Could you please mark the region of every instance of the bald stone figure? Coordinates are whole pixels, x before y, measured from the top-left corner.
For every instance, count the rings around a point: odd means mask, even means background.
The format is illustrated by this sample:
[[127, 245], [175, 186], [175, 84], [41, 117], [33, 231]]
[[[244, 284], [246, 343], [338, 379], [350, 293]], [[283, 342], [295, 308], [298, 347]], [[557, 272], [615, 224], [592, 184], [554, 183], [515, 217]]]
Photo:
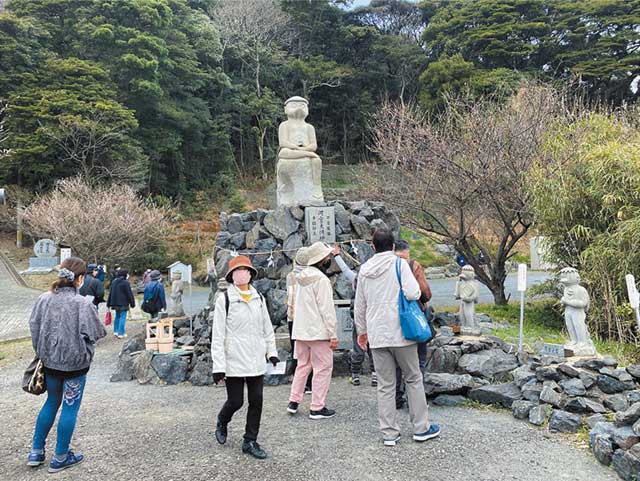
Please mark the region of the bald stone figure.
[[308, 115], [308, 101], [301, 97], [295, 96], [285, 101], [285, 113], [288, 119], [279, 125], [279, 148], [277, 168], [277, 205], [293, 206], [300, 205], [318, 205], [323, 204], [324, 200], [321, 184], [322, 161], [316, 153], [317, 145], [314, 127], [304, 121]]

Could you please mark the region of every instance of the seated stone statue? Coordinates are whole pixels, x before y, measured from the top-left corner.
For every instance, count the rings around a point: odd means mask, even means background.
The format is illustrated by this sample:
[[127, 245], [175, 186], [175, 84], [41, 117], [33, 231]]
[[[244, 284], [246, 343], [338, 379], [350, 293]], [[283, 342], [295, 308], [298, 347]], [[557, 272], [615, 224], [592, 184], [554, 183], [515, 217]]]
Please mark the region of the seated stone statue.
[[279, 125], [279, 148], [277, 168], [277, 205], [293, 206], [298, 205], [315, 205], [322, 204], [324, 200], [321, 184], [322, 161], [316, 153], [317, 145], [314, 127], [304, 121], [308, 115], [308, 103], [306, 99], [295, 96], [285, 101], [285, 113], [288, 119]]
[[170, 316], [179, 317], [185, 316], [184, 308], [183, 304], [184, 282], [182, 279], [182, 274], [179, 270], [173, 273], [170, 296], [173, 302], [173, 307]]
[[560, 281], [564, 286], [563, 295], [560, 302], [565, 306], [565, 322], [570, 338], [570, 342], [564, 345], [565, 349], [572, 351], [575, 356], [595, 356], [597, 352], [588, 332], [586, 324], [586, 315], [590, 302], [589, 294], [585, 288], [580, 285], [580, 277], [578, 271], [574, 268], [569, 267], [561, 270], [560, 275]]
[[460, 299], [460, 308], [458, 313], [462, 334], [475, 335], [480, 335], [481, 331], [480, 327], [476, 321], [475, 316], [475, 305], [478, 301], [480, 292], [478, 284], [475, 278], [475, 272], [472, 266], [466, 265], [461, 269], [459, 279], [456, 283], [455, 294], [456, 299]]

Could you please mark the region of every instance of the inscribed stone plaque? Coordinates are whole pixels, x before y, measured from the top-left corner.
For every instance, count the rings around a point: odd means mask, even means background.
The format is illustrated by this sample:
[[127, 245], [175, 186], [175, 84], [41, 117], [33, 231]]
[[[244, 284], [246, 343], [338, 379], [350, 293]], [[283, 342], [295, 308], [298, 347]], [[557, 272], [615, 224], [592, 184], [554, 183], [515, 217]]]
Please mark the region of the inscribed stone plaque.
[[557, 357], [565, 357], [565, 351], [563, 345], [556, 344], [544, 343], [540, 351], [540, 355], [547, 355]]
[[54, 257], [57, 251], [56, 246], [53, 240], [49, 239], [42, 239], [37, 241], [34, 247], [34, 252], [37, 257]]
[[311, 244], [317, 241], [328, 243], [334, 243], [336, 239], [335, 228], [335, 209], [333, 206], [313, 207], [310, 206], [305, 208], [305, 224], [308, 236], [308, 243]]
[[340, 350], [351, 350], [353, 342], [352, 337], [353, 327], [353, 321], [351, 317], [350, 307], [346, 306], [336, 305], [337, 324], [338, 348]]

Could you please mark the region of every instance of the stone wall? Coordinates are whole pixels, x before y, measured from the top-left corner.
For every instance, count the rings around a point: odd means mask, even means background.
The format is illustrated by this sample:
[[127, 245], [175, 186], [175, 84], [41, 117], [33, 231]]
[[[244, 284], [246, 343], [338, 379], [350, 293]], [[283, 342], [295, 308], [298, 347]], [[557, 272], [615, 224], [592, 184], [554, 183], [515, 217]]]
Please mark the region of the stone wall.
[[610, 356], [587, 359], [567, 359], [548, 356], [516, 355], [516, 346], [491, 336], [479, 339], [438, 336], [428, 349], [428, 362], [424, 379], [425, 391], [435, 405], [461, 405], [468, 398], [484, 404], [494, 404], [510, 409], [514, 417], [559, 433], [575, 433], [584, 428], [590, 429], [590, 447], [599, 462], [612, 466], [624, 481], [640, 480], [640, 365], [619, 368], [615, 359]]
[[[216, 248], [214, 258], [217, 277], [222, 278], [226, 272], [234, 251], [249, 256], [257, 269], [259, 274], [254, 286], [266, 299], [272, 322], [276, 327], [286, 324], [286, 276], [291, 270], [297, 249], [309, 243], [304, 221], [305, 207], [286, 207], [282, 206], [270, 211], [260, 209], [242, 214], [237, 213], [229, 215], [222, 213], [220, 217], [220, 231], [216, 239]], [[326, 204], [335, 208], [335, 223], [336, 241], [343, 243], [341, 247], [361, 264], [374, 255], [370, 241], [374, 230], [379, 227], [388, 227], [398, 236], [400, 228], [399, 218], [379, 202], [357, 202], [331, 201]], [[334, 262], [328, 273], [333, 286], [335, 299], [352, 299], [352, 286]], [[355, 264], [346, 255], [344, 259], [351, 268], [355, 268]]]

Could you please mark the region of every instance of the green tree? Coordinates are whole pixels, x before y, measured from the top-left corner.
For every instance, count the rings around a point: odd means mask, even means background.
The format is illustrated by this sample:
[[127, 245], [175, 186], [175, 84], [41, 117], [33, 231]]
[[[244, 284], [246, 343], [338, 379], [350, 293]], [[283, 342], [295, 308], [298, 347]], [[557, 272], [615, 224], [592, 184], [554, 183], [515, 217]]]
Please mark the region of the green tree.
[[592, 292], [592, 305], [588, 319], [594, 332], [605, 338], [628, 340], [639, 339], [633, 316], [626, 299], [625, 274], [636, 273], [640, 270], [640, 256], [635, 248], [640, 231], [640, 131], [634, 121], [638, 110], [617, 117], [604, 113], [583, 114], [570, 126], [560, 129], [549, 139], [548, 148], [555, 159], [554, 163], [535, 169], [532, 174], [533, 210], [536, 216], [536, 226], [549, 242], [553, 259], [562, 266], [573, 266], [580, 270], [584, 281]]
[[58, 179], [81, 172], [89, 176], [113, 178], [119, 180], [125, 179], [134, 183], [140, 182], [145, 173], [144, 167], [145, 159], [138, 144], [130, 135], [137, 125], [134, 113], [115, 100], [116, 90], [105, 71], [97, 64], [73, 58], [65, 59], [52, 59], [47, 61], [9, 95], [9, 118], [8, 127], [12, 134], [7, 143], [11, 151], [10, 155], [1, 160], [1, 174], [5, 182], [40, 188], [49, 188]]

